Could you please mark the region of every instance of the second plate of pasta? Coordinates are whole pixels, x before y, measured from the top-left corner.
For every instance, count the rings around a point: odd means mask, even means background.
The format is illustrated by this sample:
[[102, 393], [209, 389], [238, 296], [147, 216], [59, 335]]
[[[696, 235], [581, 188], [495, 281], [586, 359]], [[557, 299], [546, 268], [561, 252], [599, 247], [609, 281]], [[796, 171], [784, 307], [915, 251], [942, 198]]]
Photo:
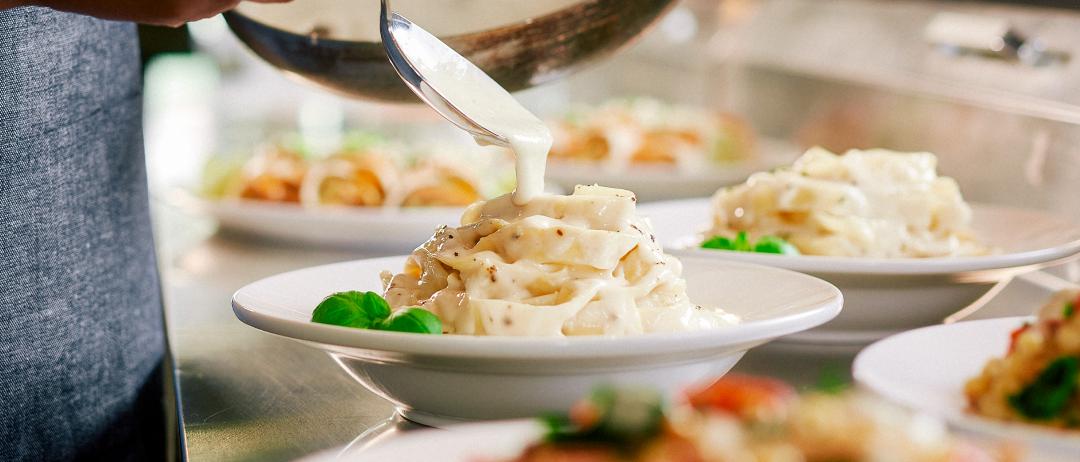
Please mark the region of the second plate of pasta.
[[761, 264], [798, 271], [820, 277], [838, 286], [845, 295], [846, 309], [838, 318], [819, 328], [789, 337], [785, 341], [824, 344], [864, 344], [902, 330], [939, 323], [952, 314], [993, 295], [994, 286], [1017, 275], [1080, 253], [1080, 227], [1067, 220], [1048, 213], [1014, 208], [976, 204], [972, 206], [972, 228], [978, 239], [997, 250], [991, 255], [919, 258], [888, 258], [791, 255], [734, 251], [701, 248], [703, 232], [708, 228], [712, 210], [707, 198], [644, 204], [641, 211], [656, 224], [657, 235], [673, 255], [713, 258]]

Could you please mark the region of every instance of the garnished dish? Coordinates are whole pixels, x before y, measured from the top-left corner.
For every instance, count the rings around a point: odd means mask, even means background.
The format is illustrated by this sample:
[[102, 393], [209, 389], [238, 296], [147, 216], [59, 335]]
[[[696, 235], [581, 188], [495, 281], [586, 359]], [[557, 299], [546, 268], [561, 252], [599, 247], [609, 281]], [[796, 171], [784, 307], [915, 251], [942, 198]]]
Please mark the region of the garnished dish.
[[[681, 277], [682, 267], [678, 260], [664, 253], [652, 234], [649, 222], [635, 214], [636, 200], [631, 192], [597, 186], [578, 187], [572, 195], [539, 195], [523, 205], [515, 205], [512, 194], [472, 205], [465, 211], [460, 228], [445, 226], [412, 253], [400, 274], [384, 272], [385, 301], [379, 297], [379, 306], [387, 302], [394, 313], [424, 309], [437, 316], [445, 333], [480, 335], [553, 336], [574, 335], [619, 335], [704, 329], [736, 324], [739, 319], [716, 308], [707, 308], [693, 304], [686, 295], [686, 281]], [[338, 304], [339, 293], [322, 302]]]
[[1057, 293], [1039, 310], [1036, 321], [1024, 324], [1011, 332], [1008, 350], [1005, 356], [988, 361], [981, 373], [967, 382], [964, 391], [973, 412], [990, 418], [1080, 431], [1080, 317], [1076, 313], [1080, 298], [1080, 290], [1065, 290]]
[[439, 226], [457, 221], [463, 209], [475, 201], [500, 195], [513, 189], [514, 179], [508, 156], [489, 153], [456, 140], [435, 142], [424, 125], [410, 125], [402, 129], [416, 130], [415, 137], [405, 142], [371, 132], [347, 132], [340, 143], [321, 146], [298, 135], [282, 134], [254, 150], [214, 156], [205, 166], [198, 195], [182, 190], [171, 195], [176, 205], [213, 216], [223, 230], [265, 239], [325, 247], [345, 247], [396, 253], [410, 252]]
[[598, 186], [578, 186], [570, 196], [543, 193], [547, 155], [553, 142], [549, 128], [484, 73], [416, 25], [394, 31], [386, 46], [422, 43], [408, 71], [423, 77], [424, 100], [441, 99], [435, 109], [481, 142], [510, 148], [515, 156], [516, 187], [512, 193], [469, 205], [456, 226], [443, 225], [409, 256], [355, 261], [289, 272], [241, 287], [233, 297], [234, 312], [244, 323], [324, 349], [363, 386], [392, 402], [404, 418], [435, 427], [471, 420], [534, 416], [551, 409], [565, 409], [597, 383], [649, 386], [666, 394], [730, 370], [749, 348], [826, 322], [839, 314], [843, 298], [835, 287], [813, 277], [765, 267], [696, 258], [680, 261], [666, 254], [655, 238], [649, 221], [637, 215], [637, 197], [629, 191]]
[[294, 143], [278, 142], [264, 145], [253, 155], [239, 162], [216, 161], [208, 166], [204, 181], [203, 194], [210, 199], [238, 199], [263, 202], [300, 204], [306, 207], [343, 206], [376, 208], [383, 207], [463, 207], [496, 192], [501, 186], [498, 181], [482, 182], [478, 173], [460, 167], [460, 159], [456, 162], [426, 153], [420, 154], [374, 135], [362, 134], [353, 136], [341, 148], [327, 156], [316, 156]]
[[758, 461], [802, 461], [809, 462], [897, 460], [910, 462], [927, 461], [975, 462], [1005, 459], [950, 436], [943, 425], [934, 420], [916, 416], [863, 394], [847, 390], [834, 393], [812, 391], [799, 395], [787, 384], [770, 378], [729, 374], [708, 387], [691, 392], [685, 404], [666, 409], [659, 395], [648, 390], [600, 388], [566, 414], [549, 416], [543, 420], [548, 430], [542, 441], [532, 444], [518, 456], [504, 462], [537, 462], [560, 461], [591, 462], [628, 461], [695, 461], [699, 462]]
[[735, 324], [738, 318], [713, 307], [696, 306], [688, 299], [680, 261], [664, 253], [646, 220], [636, 215], [636, 197], [632, 192], [598, 186], [577, 186], [571, 195], [552, 195], [543, 193], [546, 162], [553, 145], [552, 131], [488, 76], [433, 37], [423, 35], [421, 29], [410, 29], [410, 40], [427, 40], [427, 48], [418, 49], [425, 57], [410, 62], [414, 69], [456, 112], [443, 115], [452, 119], [464, 116], [477, 127], [468, 131], [479, 143], [505, 146], [514, 153], [517, 186], [512, 193], [467, 207], [458, 227], [444, 226], [408, 257], [402, 273], [383, 272], [384, 297], [393, 310], [423, 308], [439, 317], [445, 334], [516, 336], [545, 336], [616, 335], [702, 330]]
[[945, 420], [950, 426], [981, 441], [999, 441], [1009, 445], [1028, 462], [1073, 461], [1080, 452], [1080, 434], [1077, 430], [1077, 375], [1076, 318], [1067, 307], [1075, 305], [1077, 291], [1067, 291], [1054, 295], [1036, 317], [1024, 316], [965, 321], [912, 330], [876, 342], [859, 353], [853, 365], [853, 376], [860, 386], [893, 402]]
[[745, 160], [754, 155], [755, 142], [753, 132], [746, 121], [734, 115], [690, 106], [671, 104], [648, 98], [614, 99], [592, 107], [579, 107], [550, 123], [553, 129], [554, 143], [551, 152], [551, 161], [601, 164], [610, 169], [621, 170], [631, 166], [672, 166], [687, 170], [713, 163], [723, 164]]
[[[880, 258], [918, 258], [986, 255], [994, 250], [978, 239], [972, 228], [972, 209], [964, 201], [956, 181], [936, 173], [937, 158], [931, 153], [903, 153], [884, 150], [852, 150], [838, 156], [819, 147], [806, 152], [789, 167], [754, 174], [745, 183], [719, 190], [713, 197], [713, 223], [701, 244], [705, 249], [718, 239], [736, 239], [739, 233], [748, 233], [750, 238], [773, 240], [779, 238], [805, 255]], [[752, 248], [731, 249], [724, 250], [756, 250]]]

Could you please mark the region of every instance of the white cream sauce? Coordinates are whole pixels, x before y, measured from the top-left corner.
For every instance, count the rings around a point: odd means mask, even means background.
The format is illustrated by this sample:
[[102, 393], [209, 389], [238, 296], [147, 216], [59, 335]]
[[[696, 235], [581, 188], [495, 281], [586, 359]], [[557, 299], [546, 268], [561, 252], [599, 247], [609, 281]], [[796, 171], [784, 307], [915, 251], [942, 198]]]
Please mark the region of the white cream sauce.
[[443, 43], [417, 27], [395, 32], [395, 37], [411, 63], [425, 81], [422, 91], [432, 94], [432, 100], [437, 101], [440, 96], [451, 104], [463, 114], [494, 134], [496, 139], [478, 138], [478, 143], [508, 145], [514, 153], [516, 160], [517, 187], [513, 196], [515, 204], [522, 205], [542, 193], [547, 154], [552, 144], [552, 133], [542, 121], [526, 109], [508, 92], [481, 70]]

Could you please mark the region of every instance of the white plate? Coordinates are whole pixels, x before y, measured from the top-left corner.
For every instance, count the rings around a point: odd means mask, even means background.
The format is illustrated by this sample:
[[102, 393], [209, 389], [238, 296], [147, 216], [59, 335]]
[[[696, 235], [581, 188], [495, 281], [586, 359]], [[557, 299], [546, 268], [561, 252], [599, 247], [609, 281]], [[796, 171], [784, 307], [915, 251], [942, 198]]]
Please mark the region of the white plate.
[[798, 148], [784, 142], [770, 141], [762, 144], [759, 156], [746, 161], [727, 164], [709, 164], [691, 170], [680, 170], [672, 167], [632, 165], [622, 170], [610, 169], [598, 164], [553, 160], [549, 161], [546, 176], [547, 180], [569, 191], [579, 184], [596, 184], [633, 191], [640, 201], [651, 201], [711, 196], [718, 188], [743, 182], [751, 174], [791, 163], [801, 152]]
[[430, 429], [410, 432], [376, 444], [372, 447], [364, 446], [357, 448], [349, 447], [332, 449], [302, 458], [299, 462], [384, 462], [388, 461], [403, 462], [429, 462], [437, 460], [441, 462], [492, 462], [510, 459], [518, 455], [530, 444], [541, 439], [544, 428], [534, 420], [513, 420], [507, 421], [455, 425], [443, 430]]
[[263, 238], [312, 245], [375, 250], [392, 253], [408, 253], [432, 236], [437, 227], [444, 225], [458, 226], [464, 207], [375, 208], [351, 207], [324, 207], [316, 209], [290, 204], [240, 200], [211, 201], [191, 199], [197, 209], [215, 218], [223, 229], [230, 231]]
[[748, 349], [775, 338], [808, 329], [833, 319], [840, 311], [843, 299], [835, 287], [819, 279], [793, 272], [754, 265], [699, 258], [683, 259], [689, 294], [697, 304], [720, 307], [745, 319], [740, 325], [703, 331], [618, 337], [530, 338], [455, 336], [430, 336], [354, 329], [308, 322], [313, 309], [324, 296], [343, 290], [381, 290], [379, 271], [401, 269], [405, 257], [392, 257], [309, 268], [264, 279], [240, 289], [233, 297], [234, 312], [240, 320], [259, 329], [295, 339], [328, 352], [360, 383], [394, 403], [405, 417], [434, 427], [465, 420], [530, 417], [554, 410], [564, 410], [599, 383], [646, 385], [671, 394], [725, 374]]
[[1066, 259], [1080, 252], [1080, 227], [1062, 218], [1036, 211], [985, 205], [973, 205], [974, 217], [973, 226], [980, 239], [1001, 250], [998, 254], [984, 256], [933, 258], [900, 258], [896, 259], [781, 255], [704, 249], [698, 248], [700, 233], [708, 227], [712, 214], [708, 200], [699, 199], [641, 205], [641, 213], [651, 218], [658, 236], [670, 252], [678, 256], [695, 256], [768, 265], [807, 273], [829, 281], [841, 289], [846, 299], [844, 313], [826, 326], [783, 340], [817, 344], [867, 344], [892, 333], [942, 322], [946, 317], [970, 305], [984, 302], [994, 294], [994, 288], [1013, 276]]
[[1020, 424], [1000, 422], [980, 417], [968, 412], [963, 387], [967, 380], [978, 375], [988, 360], [1005, 355], [1008, 345], [1010, 332], [1031, 318], [1015, 317], [965, 322], [919, 329], [887, 338], [864, 349], [854, 361], [853, 374], [858, 384], [894, 402], [944, 419], [961, 431], [982, 437], [1010, 440], [1024, 444], [1037, 454], [1031, 455], [1041, 460], [1074, 460], [1080, 452], [1080, 433], [1070, 433]]

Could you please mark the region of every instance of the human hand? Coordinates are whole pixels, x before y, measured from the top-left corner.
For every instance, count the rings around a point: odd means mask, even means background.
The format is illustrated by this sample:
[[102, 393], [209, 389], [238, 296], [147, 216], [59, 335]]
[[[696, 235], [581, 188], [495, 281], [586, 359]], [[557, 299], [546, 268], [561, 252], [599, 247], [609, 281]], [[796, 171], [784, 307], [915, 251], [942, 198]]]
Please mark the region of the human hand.
[[[18, 6], [41, 6], [63, 11], [77, 13], [105, 19], [138, 22], [138, 23], [178, 27], [188, 22], [210, 17], [233, 8], [243, 0], [65, 0], [0, 0], [0, 10]], [[291, 0], [248, 0], [260, 3], [283, 3]]]

